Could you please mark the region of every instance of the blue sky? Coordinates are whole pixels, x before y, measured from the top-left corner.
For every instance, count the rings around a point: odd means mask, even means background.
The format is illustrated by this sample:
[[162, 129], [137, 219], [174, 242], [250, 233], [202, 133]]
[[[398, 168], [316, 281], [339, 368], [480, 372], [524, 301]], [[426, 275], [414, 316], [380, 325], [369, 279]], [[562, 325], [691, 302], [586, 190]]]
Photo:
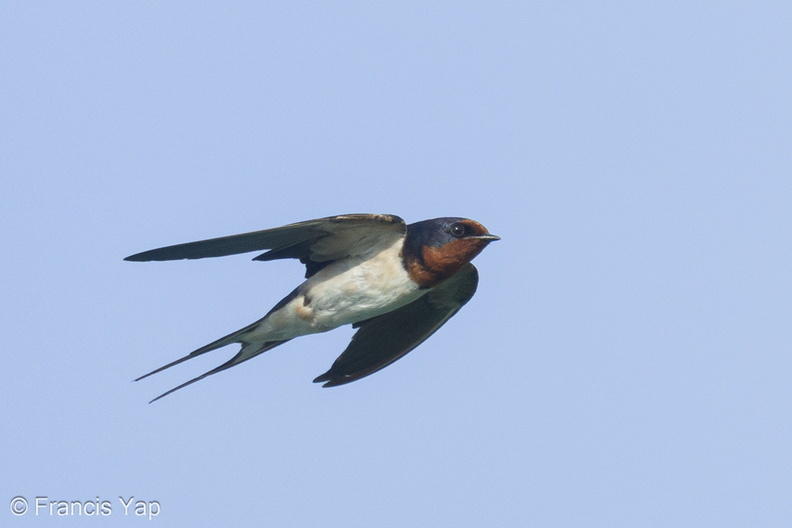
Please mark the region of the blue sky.
[[[792, 521], [792, 374], [790, 230], [792, 226], [792, 8], [786, 3], [483, 2], [251, 3], [6, 3], [0, 7], [0, 238], [3, 246], [0, 335], [4, 355], [0, 471], [3, 526], [128, 526], [149, 522], [124, 510], [119, 498], [161, 505], [152, 523], [191, 526], [680, 526], [788, 526]], [[134, 384], [132, 379], [259, 318], [303, 278], [297, 262], [253, 263], [247, 255], [197, 261], [133, 264], [122, 257], [155, 247], [351, 212], [394, 213], [410, 222], [444, 215], [476, 218], [503, 239], [478, 257], [479, 292], [438, 334], [393, 366], [349, 386], [324, 390], [310, 380], [326, 370], [351, 337], [351, 327], [303, 338], [149, 405], [147, 400], [231, 357], [231, 346]], [[112, 512], [99, 520], [35, 513], [36, 496], [46, 501], [110, 501]], [[15, 517], [9, 505], [16, 496], [29, 501], [28, 513]]]

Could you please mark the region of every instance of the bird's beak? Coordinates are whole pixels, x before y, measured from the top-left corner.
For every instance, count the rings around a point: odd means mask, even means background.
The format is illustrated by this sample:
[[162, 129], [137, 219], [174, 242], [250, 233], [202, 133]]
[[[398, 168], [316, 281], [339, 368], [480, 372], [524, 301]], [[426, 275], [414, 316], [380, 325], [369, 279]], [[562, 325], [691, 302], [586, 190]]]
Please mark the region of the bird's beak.
[[500, 237], [492, 234], [487, 233], [489, 234], [469, 236], [471, 237], [468, 238], [470, 238], [489, 241], [489, 242], [493, 241], [500, 240]]

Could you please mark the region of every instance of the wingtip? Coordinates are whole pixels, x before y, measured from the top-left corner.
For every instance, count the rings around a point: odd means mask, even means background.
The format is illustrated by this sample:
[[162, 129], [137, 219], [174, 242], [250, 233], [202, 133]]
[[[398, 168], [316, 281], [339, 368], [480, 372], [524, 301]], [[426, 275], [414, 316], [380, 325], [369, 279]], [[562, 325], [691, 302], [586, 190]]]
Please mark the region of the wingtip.
[[130, 261], [139, 262], [149, 260], [142, 256], [147, 252], [142, 252], [144, 253], [139, 253], [128, 256], [123, 259], [125, 261]]
[[330, 380], [329, 371], [317, 377], [313, 380], [313, 383], [320, 383], [325, 382]]
[[331, 369], [313, 380], [313, 383], [323, 383], [322, 388], [326, 388], [333, 387], [346, 384], [351, 382], [355, 380], [354, 378], [338, 377], [333, 373]]

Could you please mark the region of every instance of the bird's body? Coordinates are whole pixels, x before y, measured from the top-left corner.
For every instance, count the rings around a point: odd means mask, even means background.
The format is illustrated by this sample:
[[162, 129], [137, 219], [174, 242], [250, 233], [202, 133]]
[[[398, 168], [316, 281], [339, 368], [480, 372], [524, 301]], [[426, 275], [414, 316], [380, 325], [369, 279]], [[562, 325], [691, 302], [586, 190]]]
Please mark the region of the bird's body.
[[370, 251], [363, 254], [334, 262], [307, 279], [297, 290], [296, 296], [282, 309], [271, 314], [272, 323], [267, 331], [277, 333], [282, 329], [284, 338], [310, 333], [327, 331], [337, 327], [353, 323], [392, 311], [418, 298], [425, 292], [411, 279], [402, 265], [400, 255], [402, 242], [398, 239], [388, 244], [374, 245]]
[[476, 292], [477, 272], [469, 262], [490, 242], [498, 239], [477, 222], [459, 218], [440, 218], [407, 225], [398, 217], [391, 215], [345, 215], [297, 223], [279, 228], [161, 248], [129, 256], [126, 260], [140, 261], [202, 258], [269, 249], [254, 260], [298, 258], [307, 266], [306, 280], [276, 305], [260, 320], [199, 349], [138, 379], [143, 378], [198, 355], [232, 343], [240, 343], [243, 347], [230, 361], [160, 396], [165, 395], [202, 378], [233, 366], [296, 337], [330, 330], [350, 323], [359, 328], [348, 348], [336, 361], [329, 371], [316, 379], [330, 386], [348, 383], [381, 369], [413, 349], [449, 319]]

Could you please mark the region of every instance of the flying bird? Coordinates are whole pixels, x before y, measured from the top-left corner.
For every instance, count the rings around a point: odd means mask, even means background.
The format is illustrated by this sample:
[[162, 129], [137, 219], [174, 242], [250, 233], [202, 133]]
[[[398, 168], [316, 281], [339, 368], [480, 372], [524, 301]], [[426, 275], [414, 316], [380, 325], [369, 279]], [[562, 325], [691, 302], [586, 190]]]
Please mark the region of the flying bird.
[[470, 262], [491, 242], [499, 239], [478, 222], [469, 219], [444, 217], [407, 224], [398, 215], [350, 214], [305, 221], [276, 228], [153, 249], [126, 257], [126, 261], [160, 261], [214, 257], [268, 250], [252, 259], [260, 262], [295, 257], [306, 266], [306, 280], [279, 302], [261, 319], [140, 377], [137, 381], [207, 352], [235, 343], [242, 344], [239, 352], [225, 363], [158, 396], [152, 402], [206, 377], [237, 365], [299, 336], [328, 331], [348, 323], [357, 329], [349, 345], [326, 372], [313, 380], [329, 387], [356, 381], [389, 365], [420, 345], [454, 315], [475, 294], [479, 273]]

